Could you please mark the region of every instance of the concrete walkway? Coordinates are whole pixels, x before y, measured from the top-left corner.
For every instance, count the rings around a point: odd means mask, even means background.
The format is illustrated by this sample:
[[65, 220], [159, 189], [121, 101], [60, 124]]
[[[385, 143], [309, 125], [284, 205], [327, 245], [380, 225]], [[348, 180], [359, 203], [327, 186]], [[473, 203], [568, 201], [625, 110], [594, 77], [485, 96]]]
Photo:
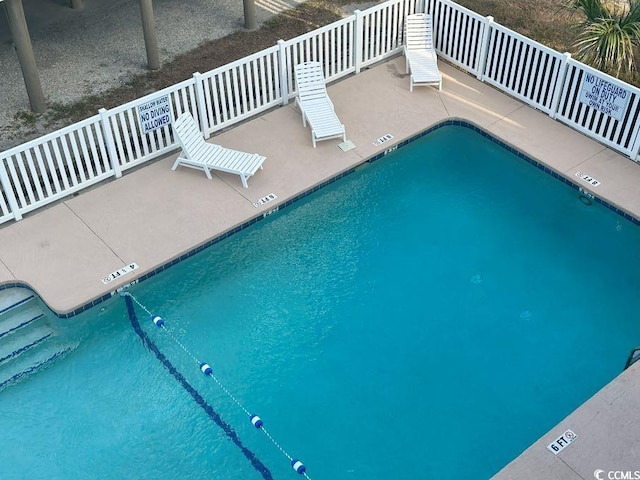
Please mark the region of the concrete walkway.
[[[202, 173], [189, 169], [170, 170], [174, 155], [30, 215], [21, 222], [6, 224], [0, 229], [0, 282], [21, 281], [33, 287], [51, 307], [59, 312], [69, 312], [156, 268], [253, 217], [347, 169], [438, 122], [450, 118], [461, 118], [472, 122], [577, 182], [576, 171], [583, 171], [602, 182], [592, 192], [640, 218], [640, 165], [457, 70], [444, 64], [445, 85], [441, 93], [432, 88], [419, 88], [410, 94], [402, 60], [399, 58], [332, 85], [329, 91], [341, 119], [347, 126], [348, 137], [358, 147], [346, 153], [337, 148], [337, 141], [319, 142], [316, 149], [312, 148], [309, 130], [302, 126], [301, 117], [293, 102], [215, 137], [216, 143], [250, 152], [259, 152], [267, 156], [265, 168], [250, 179], [248, 190], [242, 187], [238, 176], [219, 173], [210, 182]], [[100, 281], [104, 276], [133, 261], [141, 267], [134, 273], [106, 286]], [[256, 209], [252, 203], [271, 193], [278, 195], [278, 201]], [[376, 147], [372, 141], [388, 132], [395, 136], [394, 141]]]
[[[494, 480], [532, 480], [549, 479], [558, 480], [629, 479], [640, 478], [640, 466], [640, 365], [640, 361], [619, 376], [535, 443], [494, 477]], [[548, 445], [565, 433], [569, 429], [577, 435], [576, 440], [555, 455], [547, 449]], [[632, 472], [632, 476], [616, 476], [616, 472]], [[602, 472], [596, 477], [597, 470]]]
[[[323, 141], [313, 150], [309, 130], [302, 127], [301, 116], [292, 103], [214, 137], [217, 144], [266, 155], [265, 168], [249, 180], [249, 189], [243, 189], [238, 176], [217, 173], [211, 182], [200, 172], [185, 168], [170, 171], [174, 155], [32, 215], [22, 221], [0, 227], [0, 283], [19, 281], [32, 286], [57, 312], [66, 312], [81, 306], [262, 213], [440, 121], [460, 117], [477, 125], [577, 183], [576, 171], [583, 171], [602, 182], [591, 191], [640, 219], [640, 165], [442, 62], [444, 84], [441, 93], [432, 88], [418, 88], [410, 94], [402, 58], [397, 58], [332, 85], [328, 90], [349, 137], [358, 147], [346, 153], [337, 148], [338, 141]], [[534, 479], [593, 478], [592, 461], [601, 460], [600, 469], [640, 469], [636, 431], [640, 416], [640, 367], [621, 376], [522, 456], [495, 478]], [[580, 438], [557, 457], [545, 449], [547, 443], [568, 425]], [[102, 277], [134, 261], [140, 268], [105, 286]], [[275, 193], [279, 199], [256, 209], [252, 203], [271, 193]], [[624, 433], [608, 438], [606, 448], [598, 445], [598, 439], [609, 430]], [[390, 132], [395, 138], [382, 146], [374, 146], [373, 140]]]

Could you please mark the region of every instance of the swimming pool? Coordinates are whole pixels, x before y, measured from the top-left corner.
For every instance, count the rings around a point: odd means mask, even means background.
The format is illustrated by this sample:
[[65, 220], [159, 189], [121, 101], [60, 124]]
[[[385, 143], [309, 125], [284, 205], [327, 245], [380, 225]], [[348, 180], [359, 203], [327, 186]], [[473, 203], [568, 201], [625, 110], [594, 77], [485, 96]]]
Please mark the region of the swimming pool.
[[[584, 205], [574, 190], [465, 127], [445, 127], [363, 168], [213, 247], [130, 289], [131, 293], [154, 312], [163, 316], [174, 335], [214, 369], [221, 380], [247, 408], [261, 415], [274, 437], [291, 453], [304, 460], [311, 478], [488, 478], [621, 371], [628, 352], [639, 340], [640, 228], [599, 204]], [[27, 380], [0, 392], [0, 429], [3, 439], [0, 460], [4, 478], [209, 478], [232, 479], [264, 478], [146, 348], [133, 331], [122, 299], [116, 298], [86, 313], [57, 323], [60, 334], [79, 343], [74, 353]], [[282, 455], [256, 431], [243, 414], [170, 338], [148, 321], [142, 326], [155, 344], [230, 426], [275, 478], [297, 477]]]

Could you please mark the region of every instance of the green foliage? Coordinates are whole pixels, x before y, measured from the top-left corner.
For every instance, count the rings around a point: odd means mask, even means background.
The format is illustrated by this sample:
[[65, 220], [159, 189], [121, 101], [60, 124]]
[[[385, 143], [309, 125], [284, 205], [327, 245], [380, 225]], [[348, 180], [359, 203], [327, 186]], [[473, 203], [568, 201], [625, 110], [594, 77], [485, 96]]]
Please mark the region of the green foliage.
[[38, 117], [34, 112], [28, 111], [20, 110], [14, 115], [14, 119], [22, 122], [26, 125], [31, 126], [35, 125]]
[[580, 60], [601, 70], [616, 76], [627, 75], [637, 70], [636, 59], [640, 42], [640, 0], [630, 0], [623, 2], [612, 0], [569, 0], [569, 6], [580, 11], [584, 14], [585, 20], [578, 25], [580, 32], [574, 46], [576, 50], [575, 57]]
[[598, 21], [598, 20], [607, 16], [608, 12], [601, 0], [570, 0], [567, 2], [569, 7], [580, 11], [584, 14], [586, 18], [582, 25], [588, 25]]

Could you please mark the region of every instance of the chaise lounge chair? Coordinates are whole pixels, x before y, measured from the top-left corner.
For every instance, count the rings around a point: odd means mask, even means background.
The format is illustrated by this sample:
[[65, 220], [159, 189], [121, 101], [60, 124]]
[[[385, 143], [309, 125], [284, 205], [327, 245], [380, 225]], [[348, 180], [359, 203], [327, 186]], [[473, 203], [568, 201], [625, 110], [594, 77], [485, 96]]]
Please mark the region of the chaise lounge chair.
[[178, 157], [172, 167], [173, 171], [180, 165], [191, 168], [203, 170], [208, 178], [212, 179], [210, 171], [215, 170], [240, 175], [244, 189], [248, 188], [247, 181], [262, 165], [266, 157], [256, 154], [251, 154], [222, 147], [218, 145], [206, 143], [195, 121], [189, 112], [185, 112], [174, 122], [173, 127], [182, 149], [182, 155]]
[[308, 120], [311, 130], [314, 149], [317, 141], [337, 138], [341, 138], [346, 141], [345, 127], [340, 121], [335, 112], [334, 107], [327, 93], [321, 64], [317, 62], [308, 62], [295, 65], [295, 77], [297, 89], [296, 101], [302, 113], [304, 127]]
[[405, 28], [405, 38], [404, 53], [406, 60], [406, 73], [411, 72], [410, 81], [410, 91], [413, 91], [413, 86], [426, 86], [430, 85], [437, 86], [440, 91], [442, 87], [442, 78], [437, 65], [437, 57], [435, 49], [433, 45], [433, 36], [432, 19], [431, 15], [425, 14], [413, 14], [406, 17]]

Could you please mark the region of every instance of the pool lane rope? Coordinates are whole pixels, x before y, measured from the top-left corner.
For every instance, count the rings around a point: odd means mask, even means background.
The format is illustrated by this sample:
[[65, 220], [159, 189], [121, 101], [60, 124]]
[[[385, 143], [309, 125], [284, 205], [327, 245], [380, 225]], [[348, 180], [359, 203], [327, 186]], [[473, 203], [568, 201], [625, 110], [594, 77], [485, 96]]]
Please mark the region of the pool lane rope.
[[243, 445], [239, 437], [232, 427], [224, 421], [218, 413], [206, 401], [188, 382], [146, 334], [142, 328], [137, 318], [131, 296], [124, 296], [130, 321], [135, 332], [141, 339], [144, 345], [155, 354], [156, 357], [178, 382], [192, 397], [196, 402], [207, 414], [223, 431], [227, 436], [240, 450], [249, 461], [255, 470], [259, 472], [265, 480], [273, 480], [273, 476], [266, 466], [261, 462], [253, 452]]
[[[162, 330], [197, 364], [200, 371], [206, 376], [214, 380], [217, 385], [247, 416], [254, 427], [263, 432], [268, 439], [288, 460], [293, 470], [302, 475], [307, 479], [311, 480], [302, 461], [289, 454], [275, 439], [265, 427], [262, 419], [256, 414], [250, 412], [224, 385], [213, 372], [212, 368], [208, 363], [200, 361], [170, 330], [166, 328], [164, 319], [158, 315], [154, 314], [128, 292], [125, 292], [121, 295], [125, 298], [128, 308], [131, 301], [135, 302], [149, 317], [156, 327]], [[142, 338], [147, 344], [151, 343], [155, 349], [155, 353], [164, 356], [150, 340]], [[227, 428], [233, 431], [230, 426], [225, 424]], [[233, 432], [233, 436], [237, 437], [237, 433]], [[250, 452], [254, 459], [255, 457], [254, 453]], [[269, 478], [272, 475], [267, 470]], [[253, 465], [254, 460], [250, 459]], [[223, 428], [228, 434], [227, 429]], [[266, 468], [260, 463], [265, 470]], [[176, 369], [171, 365], [174, 370]]]

